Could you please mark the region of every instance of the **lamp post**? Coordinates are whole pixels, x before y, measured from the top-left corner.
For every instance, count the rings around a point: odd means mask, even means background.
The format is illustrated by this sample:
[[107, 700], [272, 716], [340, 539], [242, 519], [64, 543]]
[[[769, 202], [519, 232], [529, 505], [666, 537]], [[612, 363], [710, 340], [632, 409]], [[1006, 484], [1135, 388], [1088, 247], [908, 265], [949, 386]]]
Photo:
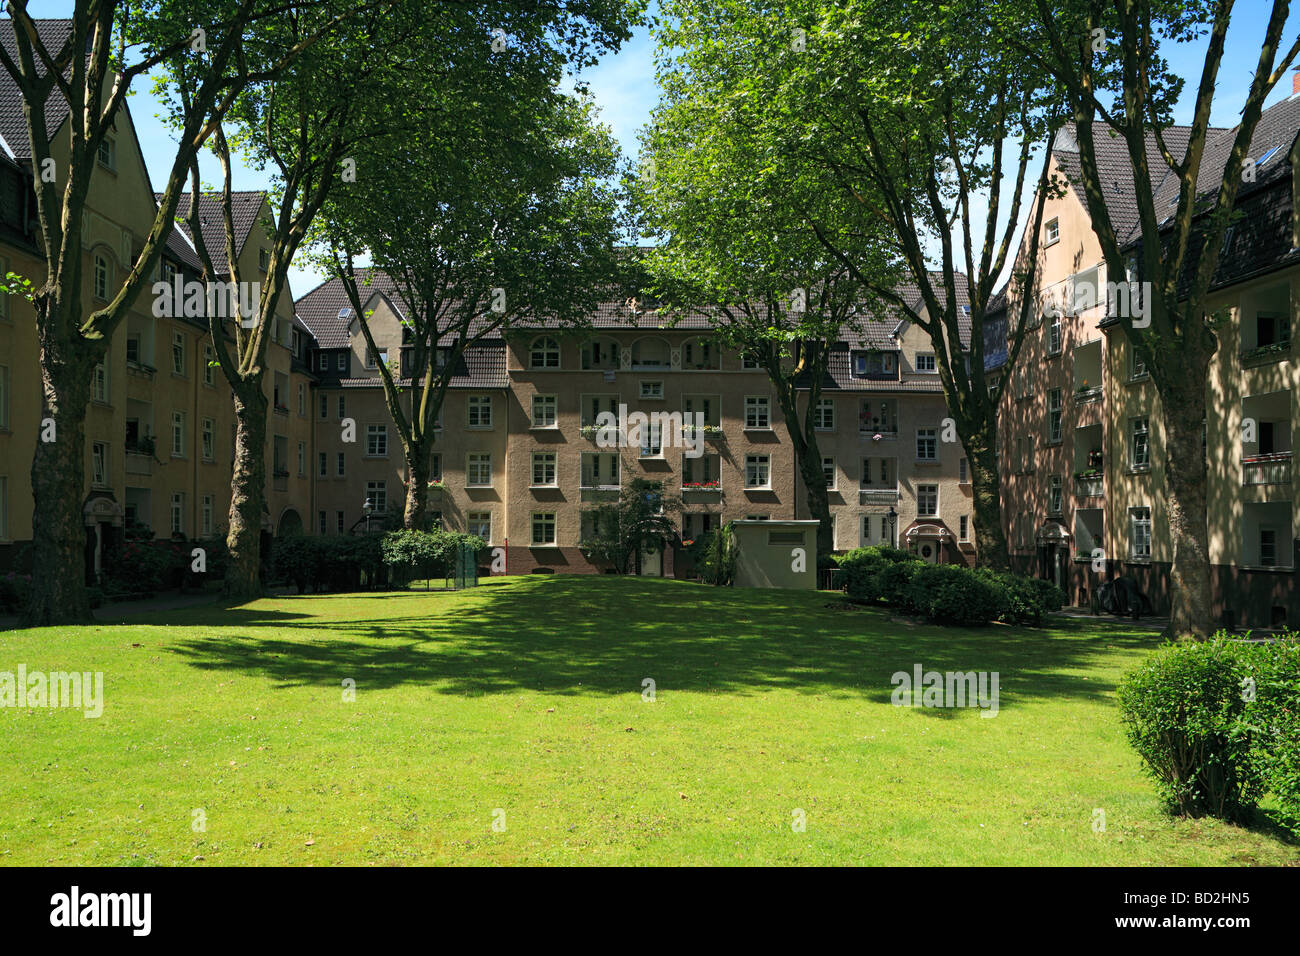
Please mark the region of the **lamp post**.
[[896, 524], [898, 515], [892, 504], [887, 514], [889, 520], [891, 547], [897, 547], [896, 532]]
[[370, 531], [370, 521], [371, 515], [374, 509], [374, 503], [372, 498], [367, 497], [364, 502], [363, 508], [366, 518], [366, 531], [368, 535]]

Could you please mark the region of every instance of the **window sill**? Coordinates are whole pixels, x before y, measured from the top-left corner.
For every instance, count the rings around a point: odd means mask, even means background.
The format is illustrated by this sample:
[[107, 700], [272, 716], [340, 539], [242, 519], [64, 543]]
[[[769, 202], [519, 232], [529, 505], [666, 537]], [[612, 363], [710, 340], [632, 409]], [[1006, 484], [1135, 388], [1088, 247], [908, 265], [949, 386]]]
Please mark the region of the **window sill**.
[[559, 486], [556, 484], [531, 484], [528, 486], [530, 490], [558, 490]]
[[936, 459], [924, 459], [918, 458], [914, 460], [914, 464], [920, 466], [927, 466], [936, 467], [940, 465], [940, 461]]
[[541, 425], [537, 425], [535, 424], [530, 426], [530, 431], [547, 431], [556, 432], [560, 431], [558, 424], [552, 423], [553, 424]]
[[172, 453], [170, 456], [171, 459], [180, 460], [187, 460], [188, 455]]
[[493, 430], [493, 425], [467, 425], [465, 430], [472, 431], [489, 431]]
[[374, 455], [362, 455], [362, 461], [369, 461], [388, 460], [390, 456], [387, 454], [378, 454]]
[[1287, 574], [1292, 574], [1295, 569], [1290, 566], [1273, 565], [1269, 566], [1261, 565], [1248, 565], [1242, 564], [1237, 566], [1240, 570], [1247, 570], [1257, 572], [1273, 572]]
[[771, 485], [765, 486], [747, 486], [744, 490], [747, 492], [768, 492], [772, 491]]
[[216, 462], [215, 457], [205, 456], [200, 459], [203, 464], [215, 464]]
[[464, 487], [468, 490], [489, 490], [493, 488], [493, 485], [489, 484], [475, 484], [467, 483]]
[[1126, 563], [1144, 566], [1150, 566], [1152, 563], [1152, 559], [1148, 556], [1130, 556], [1126, 559]]
[[1143, 383], [1149, 381], [1150, 377], [1149, 373], [1140, 373], [1142, 374], [1129, 376], [1125, 381], [1125, 385], [1134, 385]]
[[766, 426], [745, 426], [742, 430], [746, 432], [761, 432], [770, 433], [775, 430], [769, 425]]
[[1056, 439], [1050, 439], [1044, 443], [1048, 447], [1060, 447], [1063, 443], [1063, 438], [1058, 438]]
[[1151, 473], [1151, 468], [1148, 464], [1144, 466], [1129, 466], [1125, 472], [1128, 475], [1142, 475]]

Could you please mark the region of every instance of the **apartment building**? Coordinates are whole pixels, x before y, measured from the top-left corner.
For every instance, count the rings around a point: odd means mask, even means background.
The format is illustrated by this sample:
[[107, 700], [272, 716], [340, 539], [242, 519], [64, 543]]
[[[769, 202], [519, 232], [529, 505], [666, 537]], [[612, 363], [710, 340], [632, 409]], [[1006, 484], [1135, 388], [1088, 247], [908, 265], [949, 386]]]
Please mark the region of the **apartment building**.
[[[732, 519], [808, 517], [807, 505], [789, 438], [766, 373], [739, 353], [719, 347], [706, 320], [695, 316], [668, 327], [659, 314], [631, 301], [602, 305], [582, 333], [553, 327], [515, 328], [506, 336], [488, 337], [466, 351], [443, 406], [430, 472], [440, 483], [429, 506], [446, 526], [478, 532], [494, 545], [506, 547], [508, 571], [600, 572], [579, 549], [589, 509], [615, 498], [634, 476], [657, 481], [682, 500], [680, 539], [686, 542]], [[973, 552], [969, 484], [958, 444], [942, 442], [945, 406], [928, 337], [908, 322], [876, 322], [836, 344], [818, 412], [818, 441], [830, 492], [837, 551], [880, 542], [901, 542], [929, 560], [970, 562]], [[328, 282], [299, 298], [296, 311], [316, 341], [316, 531], [350, 531], [371, 522], [399, 513], [408, 476], [385, 401], [378, 364], [386, 361], [408, 374], [401, 321], [403, 306], [392, 284], [377, 273], [362, 289], [378, 354], [371, 355], [340, 283]], [[703, 416], [703, 453], [697, 458], [682, 445], [690, 435], [645, 433], [638, 447], [607, 447], [599, 441], [598, 417], [625, 411]], [[641, 573], [670, 575], [684, 570], [680, 548], [641, 557]], [[344, 440], [347, 418], [355, 425], [354, 441]]]
[[[1044, 207], [1039, 302], [1017, 367], [1003, 376], [1000, 412], [1004, 520], [1013, 557], [1022, 570], [1058, 581], [1075, 604], [1085, 605], [1100, 584], [1114, 576], [1132, 575], [1160, 609], [1167, 608], [1172, 551], [1163, 493], [1167, 472], [1179, 466], [1165, 455], [1159, 398], [1147, 370], [1135, 360], [1104, 290], [1109, 280], [1079, 182], [1078, 148], [1068, 127], [1054, 142], [1052, 165], [1072, 184], [1063, 197], [1048, 200]], [[1265, 110], [1250, 148], [1256, 178], [1241, 185], [1237, 218], [1225, 237], [1221, 263], [1212, 283], [1212, 311], [1219, 319], [1219, 346], [1208, 380], [1204, 453], [1209, 463], [1208, 518], [1216, 613], [1233, 626], [1275, 626], [1300, 620], [1300, 592], [1296, 580], [1300, 506], [1293, 489], [1292, 456], [1300, 378], [1290, 332], [1300, 286], [1300, 265], [1294, 205], [1296, 141], [1300, 128], [1300, 78], [1291, 97]], [[1108, 206], [1120, 234], [1134, 241], [1138, 231], [1127, 156], [1119, 145], [1102, 145]], [[1235, 130], [1210, 130], [1202, 182], [1216, 183]], [[1157, 205], [1176, 205], [1176, 182], [1162, 178], [1155, 184]], [[1175, 127], [1164, 134], [1175, 153], [1185, 146], [1188, 129]]]
[[[153, 289], [147, 286], [114, 333], [102, 362], [94, 370], [85, 426], [84, 520], [87, 530], [86, 575], [91, 581], [116, 552], [127, 532], [189, 540], [222, 534], [228, 512], [235, 426], [231, 392], [214, 360], [206, 315], [157, 308]], [[83, 302], [89, 310], [113, 296], [138, 255], [158, 209], [129, 110], [124, 109], [98, 155], [86, 204]], [[41, 382], [35, 324], [30, 303], [18, 296], [0, 294], [0, 568], [12, 567], [22, 544], [32, 539], [31, 463], [39, 430]], [[273, 464], [267, 529], [293, 525], [294, 515], [310, 503], [313, 488], [306, 470], [312, 438], [309, 399], [312, 379], [301, 359], [309, 341], [302, 326], [295, 326], [290, 296], [278, 305], [274, 341], [268, 348], [267, 392], [273, 403], [266, 453]], [[0, 79], [0, 272], [14, 271], [39, 285], [45, 273], [34, 218], [31, 154], [17, 91], [5, 76]], [[265, 197], [249, 193], [237, 197], [241, 265], [247, 278], [265, 272], [267, 254]], [[198, 279], [200, 262], [183, 229], [172, 232], [153, 280], [173, 285]], [[56, 170], [65, 170], [70, 134], [53, 96], [48, 114]], [[224, 248], [219, 218], [208, 199], [205, 220], [215, 228], [209, 247]], [[67, 21], [39, 21], [42, 31], [67, 30]]]

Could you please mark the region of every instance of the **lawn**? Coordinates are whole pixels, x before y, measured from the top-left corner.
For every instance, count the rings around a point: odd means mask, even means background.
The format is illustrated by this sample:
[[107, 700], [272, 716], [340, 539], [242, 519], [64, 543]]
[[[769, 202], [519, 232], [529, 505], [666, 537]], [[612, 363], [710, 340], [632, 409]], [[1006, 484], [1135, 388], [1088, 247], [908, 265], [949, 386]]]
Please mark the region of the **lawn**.
[[[1137, 865], [1300, 864], [1300, 849], [1269, 809], [1252, 829], [1166, 818], [1122, 735], [1113, 694], [1118, 677], [1157, 644], [1155, 634], [1086, 620], [1043, 629], [955, 630], [920, 625], [882, 610], [851, 608], [829, 593], [733, 590], [665, 580], [574, 577], [496, 579], [473, 591], [273, 597], [231, 609], [197, 608], [154, 615], [149, 623], [0, 633], [0, 669], [103, 671], [106, 704], [98, 720], [69, 709], [0, 709], [0, 863], [41, 865], [382, 864], [1024, 864]], [[923, 668], [1000, 673], [999, 714], [892, 706], [891, 674]], [[654, 700], [642, 699], [645, 678], [655, 681]], [[344, 680], [355, 681], [355, 701], [345, 701]]]

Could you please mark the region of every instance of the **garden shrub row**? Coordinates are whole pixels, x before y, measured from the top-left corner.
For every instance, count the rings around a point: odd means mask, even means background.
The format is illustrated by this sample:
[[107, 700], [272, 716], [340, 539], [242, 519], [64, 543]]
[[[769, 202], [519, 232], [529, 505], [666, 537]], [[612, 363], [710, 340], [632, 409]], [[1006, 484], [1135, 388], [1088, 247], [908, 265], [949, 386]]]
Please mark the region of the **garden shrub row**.
[[376, 536], [347, 535], [319, 536], [298, 535], [277, 537], [272, 546], [270, 579], [272, 583], [292, 584], [301, 593], [322, 593], [360, 590], [364, 581], [373, 584], [382, 580], [384, 568], [380, 538]]
[[1126, 733], [1171, 812], [1194, 817], [1209, 816], [1237, 823], [1249, 823], [1262, 796], [1272, 791], [1282, 810], [1293, 818], [1300, 817], [1300, 635], [1290, 632], [1277, 641], [1254, 643], [1231, 638], [1223, 630], [1204, 642], [1168, 643], [1124, 678], [1117, 692]]
[[1049, 582], [1013, 574], [953, 565], [932, 565], [901, 549], [880, 545], [855, 550], [841, 557], [839, 563], [844, 590], [853, 600], [881, 603], [923, 616], [932, 622], [977, 627], [997, 620], [1012, 624], [1040, 624], [1047, 614], [1060, 609], [1066, 599], [1061, 591]]
[[480, 537], [460, 532], [440, 530], [429, 531], [401, 530], [387, 533], [382, 537], [380, 545], [382, 559], [388, 570], [390, 583], [397, 587], [405, 587], [412, 581], [446, 577], [454, 568], [454, 559], [460, 549], [467, 546], [477, 554], [487, 547], [487, 543]]

